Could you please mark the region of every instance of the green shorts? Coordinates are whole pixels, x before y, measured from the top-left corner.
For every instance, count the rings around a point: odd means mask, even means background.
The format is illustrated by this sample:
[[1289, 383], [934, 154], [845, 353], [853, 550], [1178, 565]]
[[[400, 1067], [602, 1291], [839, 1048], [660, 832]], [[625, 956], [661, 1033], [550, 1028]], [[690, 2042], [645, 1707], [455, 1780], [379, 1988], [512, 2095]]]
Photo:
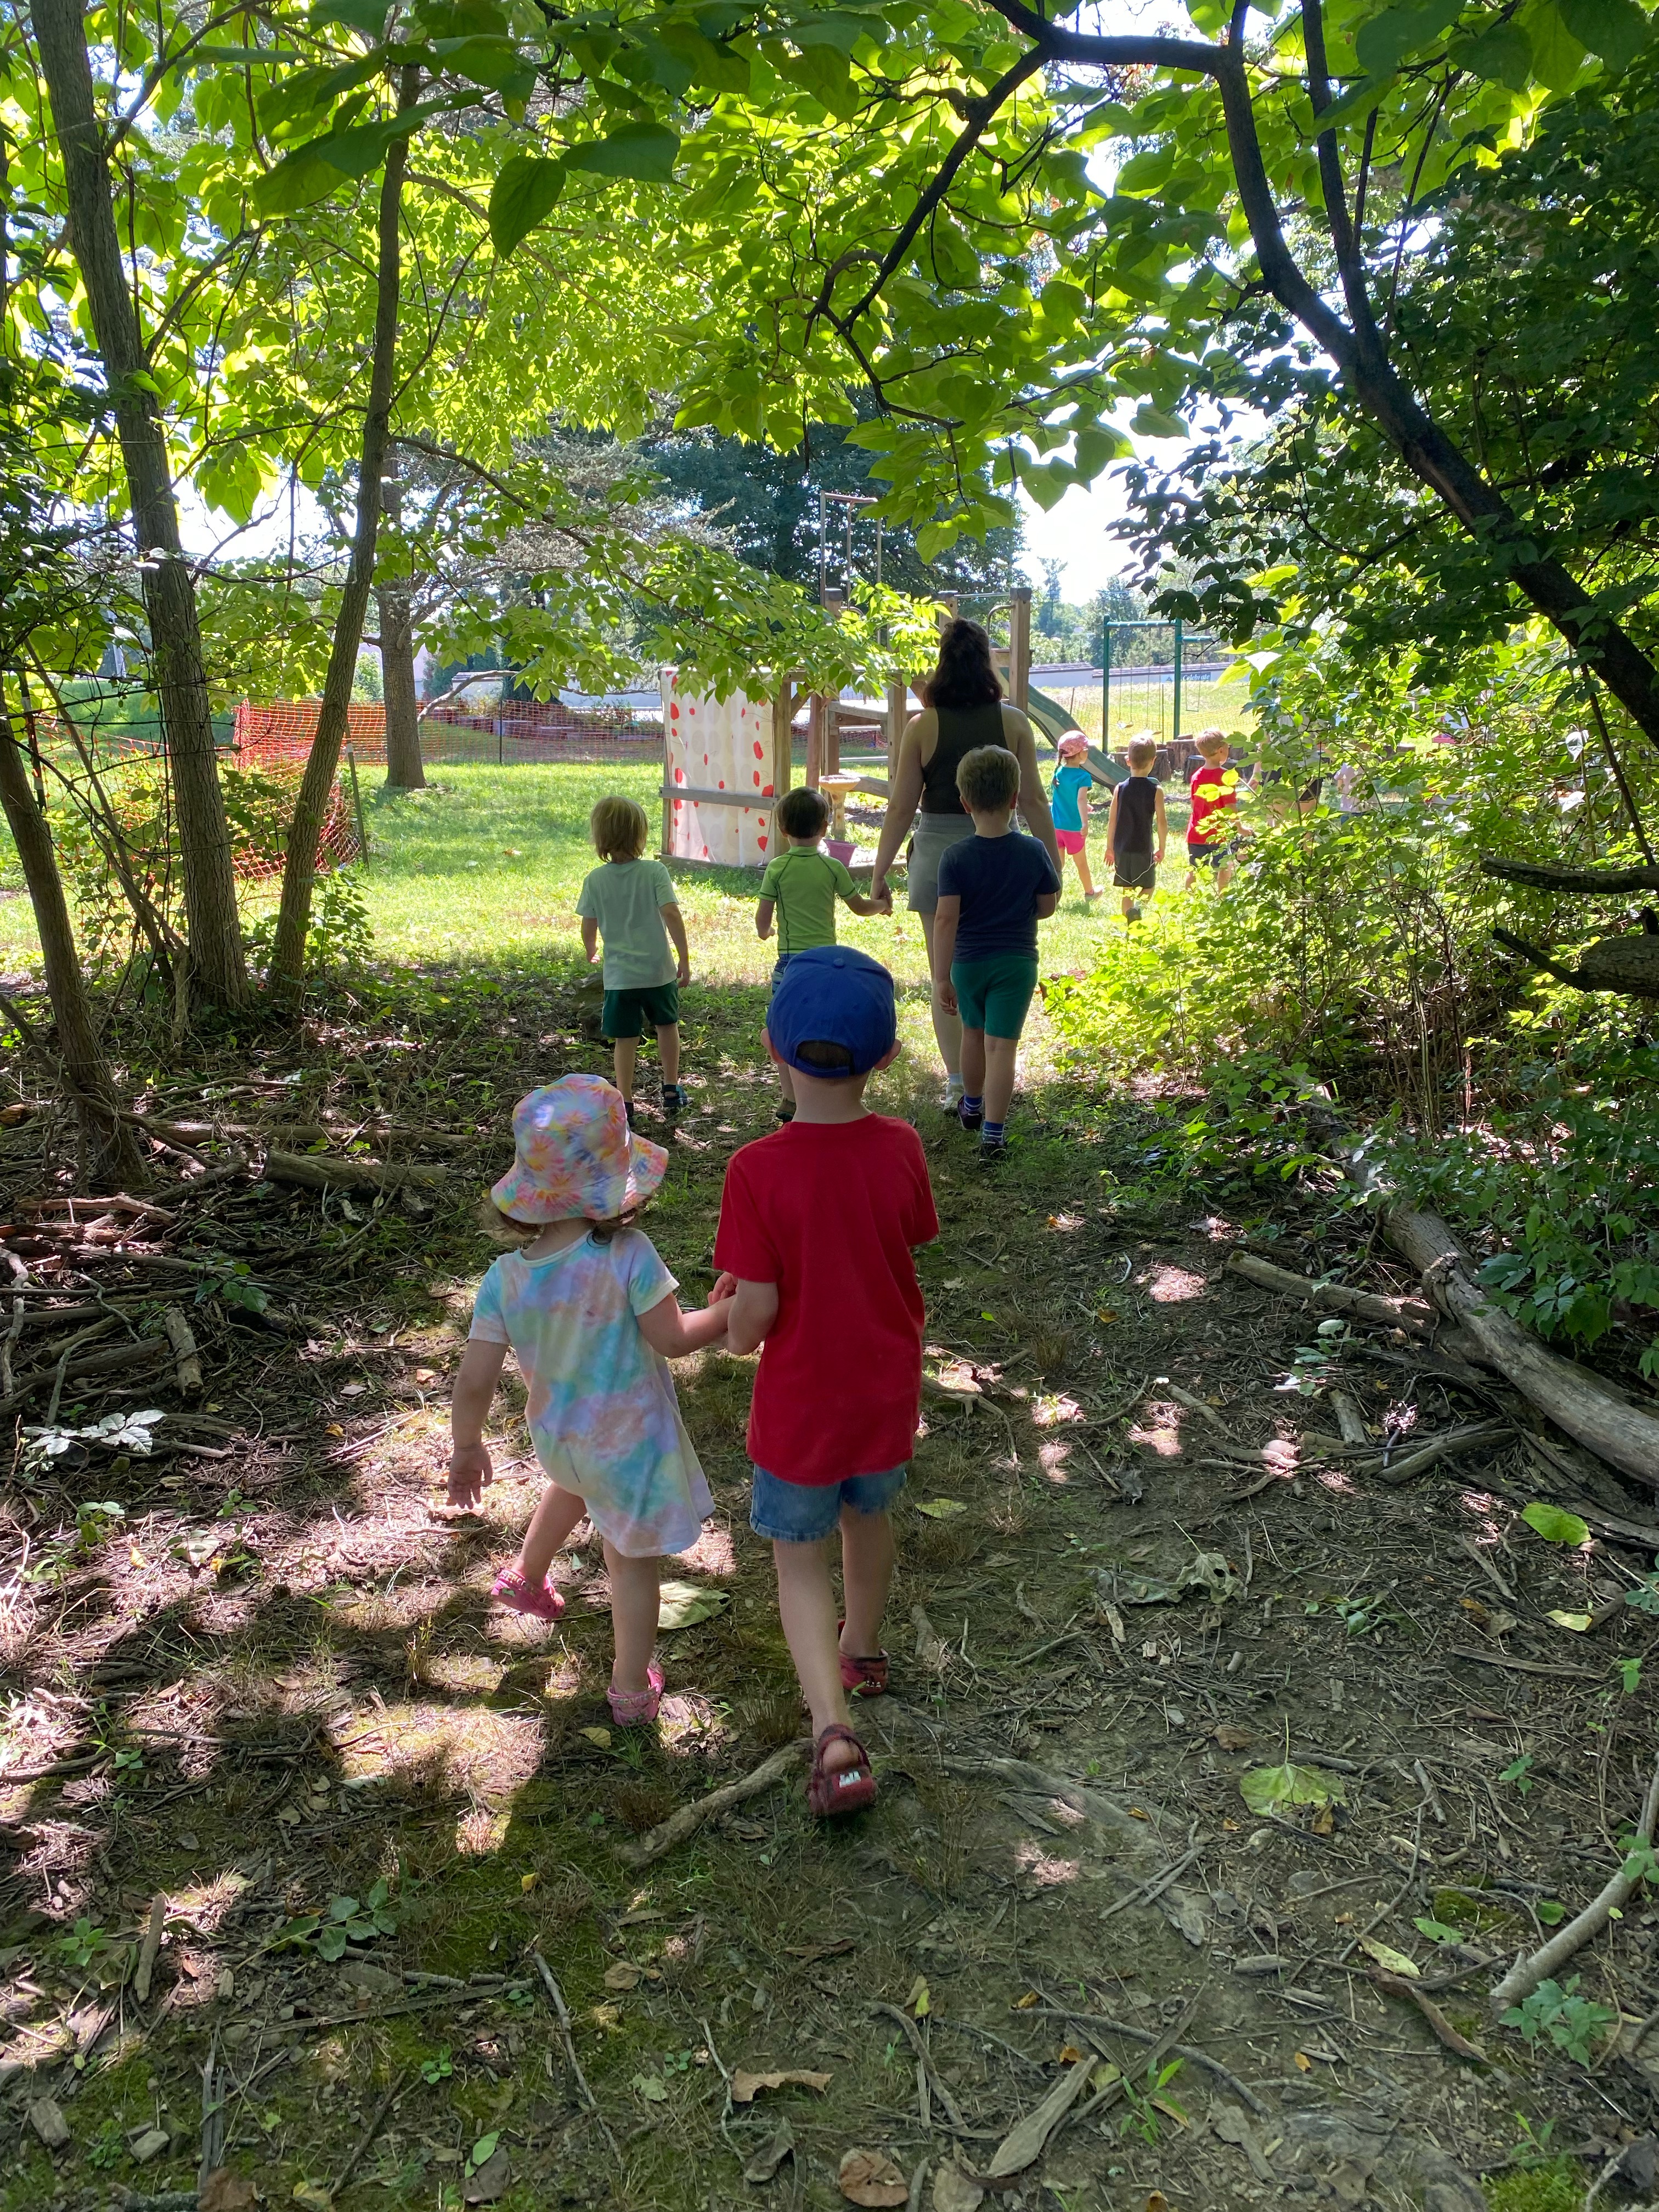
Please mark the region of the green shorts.
[[640, 1037], [647, 1025], [656, 1030], [677, 1025], [679, 1020], [678, 986], [672, 981], [662, 985], [605, 991], [601, 1020], [601, 1034], [607, 1042]]
[[976, 961], [953, 963], [950, 976], [957, 998], [963, 1026], [1000, 1038], [1018, 1039], [1037, 984], [1038, 965], [1036, 955], [1008, 952]]

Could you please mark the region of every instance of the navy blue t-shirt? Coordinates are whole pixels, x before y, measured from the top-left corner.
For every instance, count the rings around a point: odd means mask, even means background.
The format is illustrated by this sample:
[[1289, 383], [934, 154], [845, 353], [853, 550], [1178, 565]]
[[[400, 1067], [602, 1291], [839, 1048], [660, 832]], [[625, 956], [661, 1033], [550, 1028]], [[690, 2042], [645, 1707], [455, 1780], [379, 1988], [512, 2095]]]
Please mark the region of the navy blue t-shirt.
[[1045, 848], [1033, 837], [1014, 831], [1000, 837], [971, 836], [945, 848], [939, 862], [938, 885], [941, 896], [957, 896], [961, 902], [954, 958], [972, 963], [1009, 952], [1035, 956], [1037, 946], [1036, 899], [1061, 887]]

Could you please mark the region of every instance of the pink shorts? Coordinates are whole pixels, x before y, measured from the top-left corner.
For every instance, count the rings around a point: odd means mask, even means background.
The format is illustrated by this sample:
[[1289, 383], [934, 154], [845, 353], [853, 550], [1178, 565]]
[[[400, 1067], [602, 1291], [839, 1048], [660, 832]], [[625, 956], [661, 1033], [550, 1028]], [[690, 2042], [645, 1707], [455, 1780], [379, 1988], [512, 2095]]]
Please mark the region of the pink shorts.
[[1084, 853], [1086, 848], [1086, 832], [1056, 829], [1054, 833], [1058, 847], [1062, 852], [1077, 854]]

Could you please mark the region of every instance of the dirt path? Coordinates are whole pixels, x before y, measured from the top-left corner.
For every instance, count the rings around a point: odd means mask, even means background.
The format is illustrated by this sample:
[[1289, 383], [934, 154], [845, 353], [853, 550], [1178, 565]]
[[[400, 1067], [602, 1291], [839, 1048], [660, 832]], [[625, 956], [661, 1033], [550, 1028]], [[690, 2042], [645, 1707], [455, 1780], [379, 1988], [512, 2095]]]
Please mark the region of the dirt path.
[[[1002, 2175], [991, 2206], [1220, 2208], [1273, 2198], [1479, 2207], [1475, 2173], [1528, 2148], [1610, 2147], [1651, 2125], [1656, 2072], [1604, 2053], [1607, 2020], [1659, 2005], [1654, 1908], [1640, 1902], [1577, 1965], [1580, 2007], [1554, 2022], [1595, 2067], [1487, 2021], [1491, 1968], [1601, 1886], [1652, 1767], [1651, 1702], [1623, 1688], [1659, 1625], [1632, 1607], [1586, 1635], [1553, 1623], [1633, 1583], [1643, 1551], [1552, 1547], [1517, 1518], [1521, 1504], [1563, 1494], [1510, 1426], [1402, 1489], [1383, 1480], [1379, 1455], [1492, 1413], [1398, 1332], [1332, 1337], [1224, 1267], [1247, 1233], [1285, 1266], [1388, 1288], [1362, 1218], [1296, 1189], [1240, 1203], [1178, 1176], [1175, 1120], [1055, 1083], [1032, 1102], [1018, 1161], [988, 1187], [959, 1137], [920, 1102], [945, 1233], [923, 1261], [934, 1378], [902, 1533], [891, 1699], [866, 1709], [883, 1781], [877, 1812], [840, 1832], [815, 1829], [790, 1776], [638, 1872], [618, 1856], [657, 1822], [789, 1743], [801, 1723], [763, 1549], [745, 1527], [745, 1364], [688, 1363], [681, 1394], [720, 1510], [678, 1571], [689, 1620], [664, 1635], [671, 1692], [656, 1735], [630, 1741], [607, 1728], [603, 1571], [594, 1553], [567, 1559], [568, 1618], [549, 1632], [489, 1612], [487, 1583], [536, 1492], [503, 1408], [502, 1478], [476, 1521], [434, 1516], [450, 1370], [483, 1252], [454, 1206], [330, 1200], [228, 1177], [169, 1230], [32, 1255], [33, 1276], [138, 1328], [184, 1285], [209, 1376], [188, 1427], [170, 1378], [86, 1399], [86, 1414], [169, 1408], [154, 1455], [90, 1443], [9, 1484], [4, 1820], [6, 2208], [143, 2191], [158, 2205], [194, 2203], [210, 2056], [207, 2205], [420, 2205], [833, 2206], [846, 2154], [874, 2154], [861, 2202], [967, 2206], [1016, 2125], [1076, 2094], [1042, 2154]], [[468, 1121], [501, 1122], [526, 1071], [590, 1061], [574, 1000], [534, 986], [345, 1012], [204, 1117], [349, 1131], [376, 1114], [463, 1139], [401, 1150], [479, 1181]], [[673, 1141], [681, 1163], [650, 1225], [690, 1295], [701, 1295], [726, 1157], [769, 1123], [770, 1100], [744, 1047], [759, 996], [738, 993], [699, 1042], [710, 1082]], [[1601, 2170], [1591, 2155], [1536, 2173], [1503, 2166], [1492, 2202], [1542, 2211]], [[1487, 2053], [1460, 2057], [1416, 2003], [1371, 1978], [1398, 1952], [1437, 1985], [1441, 2029]], [[12, 1203], [43, 1171], [23, 1125], [0, 1162]], [[1287, 1762], [1316, 1802], [1272, 1802], [1247, 1776]], [[1335, 1377], [1370, 1431], [1345, 1450], [1325, 1385]], [[245, 1281], [272, 1289], [264, 1326], [236, 1303]], [[240, 1141], [224, 1128], [186, 1141], [217, 1162]], [[827, 2078], [742, 2094], [769, 2070]], [[163, 1941], [140, 1994], [153, 1899]], [[567, 2046], [536, 1953], [569, 2008]]]

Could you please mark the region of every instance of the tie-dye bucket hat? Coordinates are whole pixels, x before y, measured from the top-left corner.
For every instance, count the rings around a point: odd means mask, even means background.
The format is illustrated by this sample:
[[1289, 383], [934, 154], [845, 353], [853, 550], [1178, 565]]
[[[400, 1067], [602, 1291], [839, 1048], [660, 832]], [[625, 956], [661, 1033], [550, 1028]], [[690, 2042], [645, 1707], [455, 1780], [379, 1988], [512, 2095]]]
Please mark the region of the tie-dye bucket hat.
[[515, 1220], [538, 1224], [578, 1217], [598, 1220], [614, 1220], [642, 1204], [660, 1184], [668, 1164], [668, 1152], [635, 1135], [629, 1126], [624, 1102], [612, 1085], [594, 1075], [575, 1074], [538, 1089], [520, 1101], [513, 1117], [516, 1155], [514, 1165], [492, 1188], [490, 1195], [498, 1209]]

